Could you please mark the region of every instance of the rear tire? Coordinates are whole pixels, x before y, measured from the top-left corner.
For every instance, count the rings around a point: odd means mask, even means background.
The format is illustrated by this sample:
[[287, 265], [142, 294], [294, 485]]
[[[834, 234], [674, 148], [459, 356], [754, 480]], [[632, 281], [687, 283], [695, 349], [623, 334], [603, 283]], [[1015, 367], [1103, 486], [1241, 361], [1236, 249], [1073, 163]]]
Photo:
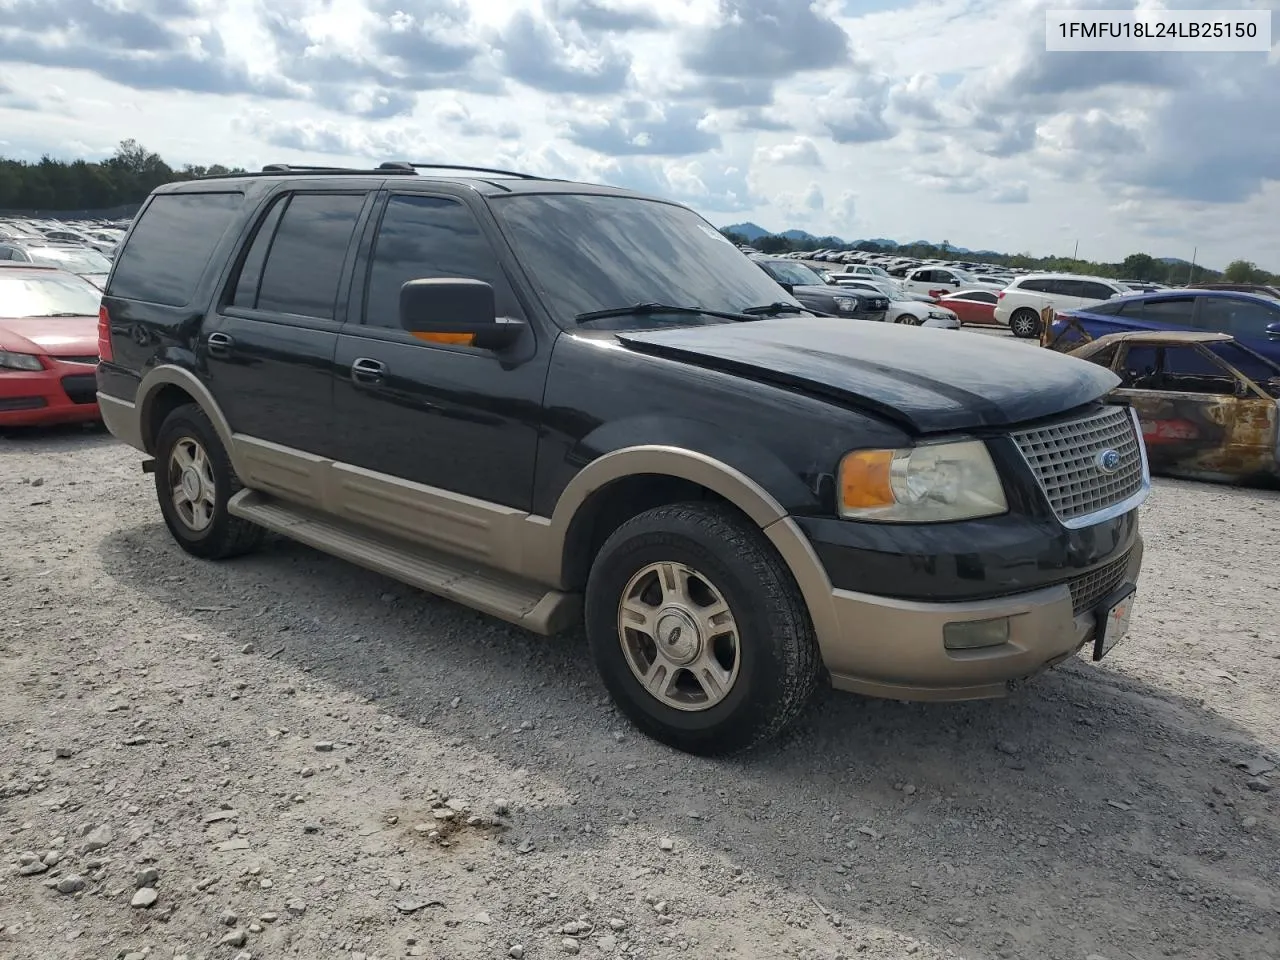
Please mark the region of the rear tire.
[[737, 752], [776, 735], [802, 712], [814, 693], [821, 668], [814, 632], [806, 606], [788, 569], [758, 528], [727, 506], [696, 502], [655, 507], [622, 525], [601, 547], [590, 572], [585, 599], [585, 622], [591, 653], [605, 685], [620, 710], [646, 734], [677, 749], [694, 754], [713, 755]]
[[174, 538], [187, 553], [205, 559], [223, 559], [252, 552], [260, 546], [265, 533], [263, 528], [230, 514], [227, 508], [228, 500], [243, 487], [231, 466], [228, 454], [207, 414], [196, 404], [185, 404], [171, 411], [163, 421], [157, 434], [155, 480], [158, 501], [166, 524]]
[[1017, 338], [1031, 339], [1039, 336], [1041, 323], [1039, 314], [1029, 308], [1019, 308], [1010, 318], [1010, 330]]

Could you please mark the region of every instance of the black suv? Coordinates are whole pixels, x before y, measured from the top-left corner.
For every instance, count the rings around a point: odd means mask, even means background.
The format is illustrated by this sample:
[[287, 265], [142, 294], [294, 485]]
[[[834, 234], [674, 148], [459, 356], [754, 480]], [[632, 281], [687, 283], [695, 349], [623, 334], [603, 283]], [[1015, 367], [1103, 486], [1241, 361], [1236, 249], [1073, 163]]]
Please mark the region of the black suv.
[[710, 224], [683, 206], [615, 189], [484, 170], [388, 164], [365, 171], [270, 166], [261, 173], [164, 185], [148, 199], [122, 244], [102, 302], [98, 380], [102, 416], [114, 435], [148, 454], [164, 519], [180, 546], [197, 557], [225, 558], [254, 549], [267, 529], [545, 635], [584, 623], [594, 661], [617, 704], [647, 733], [689, 752], [739, 749], [776, 732], [799, 712], [820, 679], [862, 695], [937, 700], [988, 697], [1090, 645], [1098, 658], [1123, 635], [1143, 553], [1136, 510], [1150, 488], [1144, 451], [1131, 409], [1106, 402], [1118, 378], [1098, 365], [986, 336], [930, 338], [900, 327], [812, 316]]
[[846, 290], [827, 281], [811, 267], [791, 259], [776, 257], [752, 256], [752, 260], [767, 274], [804, 306], [815, 313], [865, 320], [884, 321], [890, 304], [888, 297], [859, 291]]

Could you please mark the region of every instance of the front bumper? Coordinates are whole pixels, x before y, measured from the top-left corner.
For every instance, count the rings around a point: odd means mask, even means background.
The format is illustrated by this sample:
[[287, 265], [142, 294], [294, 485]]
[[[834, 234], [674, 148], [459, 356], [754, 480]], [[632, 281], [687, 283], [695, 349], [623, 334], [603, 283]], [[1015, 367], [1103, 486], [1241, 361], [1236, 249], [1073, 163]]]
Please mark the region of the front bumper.
[[52, 425], [99, 420], [100, 414], [96, 399], [96, 384], [92, 366], [45, 358], [46, 368], [39, 371], [0, 371], [0, 427]]
[[[825, 630], [820, 640], [823, 658], [835, 688], [872, 696], [908, 700], [969, 700], [1006, 696], [1011, 684], [1052, 667], [1076, 654], [1095, 634], [1095, 606], [1109, 592], [1110, 582], [1100, 582], [1096, 571], [1058, 585], [997, 598], [949, 603], [891, 599], [836, 588], [831, 591], [836, 631]], [[969, 650], [947, 650], [942, 634], [948, 623], [1008, 618], [1009, 640], [998, 646]], [[1117, 585], [1138, 581], [1144, 547], [1138, 536], [1109, 579]]]

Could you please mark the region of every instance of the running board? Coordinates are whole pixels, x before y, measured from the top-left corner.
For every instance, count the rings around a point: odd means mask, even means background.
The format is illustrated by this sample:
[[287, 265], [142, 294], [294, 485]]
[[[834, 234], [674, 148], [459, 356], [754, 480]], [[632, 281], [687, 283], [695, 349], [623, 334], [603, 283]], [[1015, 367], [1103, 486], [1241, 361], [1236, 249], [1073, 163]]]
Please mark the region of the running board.
[[551, 635], [573, 627], [581, 618], [581, 595], [547, 589], [509, 575], [457, 559], [443, 553], [343, 522], [246, 488], [233, 496], [227, 505], [230, 513], [267, 529], [357, 565], [543, 635]]

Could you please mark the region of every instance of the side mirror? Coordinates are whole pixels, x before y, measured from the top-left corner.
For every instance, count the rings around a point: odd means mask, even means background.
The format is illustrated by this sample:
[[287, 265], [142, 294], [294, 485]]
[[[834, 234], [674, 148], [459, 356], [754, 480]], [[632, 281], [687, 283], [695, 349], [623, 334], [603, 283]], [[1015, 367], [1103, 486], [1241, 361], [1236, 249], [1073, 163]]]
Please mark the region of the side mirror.
[[403, 329], [429, 342], [452, 343], [487, 349], [500, 349], [515, 341], [524, 326], [521, 322], [497, 318], [494, 291], [490, 284], [475, 279], [447, 278], [443, 279], [420, 279], [403, 283], [400, 292], [400, 322]]
[[782, 288], [789, 294], [794, 293], [794, 284], [788, 282], [782, 281], [777, 281]]
[[1267, 325], [1265, 329], [1268, 340], [1280, 340], [1280, 322], [1274, 322]]

